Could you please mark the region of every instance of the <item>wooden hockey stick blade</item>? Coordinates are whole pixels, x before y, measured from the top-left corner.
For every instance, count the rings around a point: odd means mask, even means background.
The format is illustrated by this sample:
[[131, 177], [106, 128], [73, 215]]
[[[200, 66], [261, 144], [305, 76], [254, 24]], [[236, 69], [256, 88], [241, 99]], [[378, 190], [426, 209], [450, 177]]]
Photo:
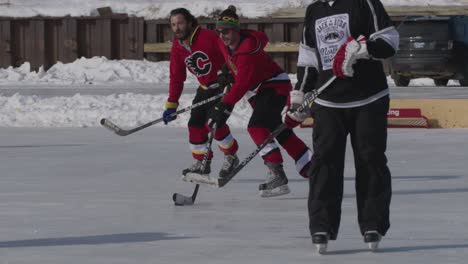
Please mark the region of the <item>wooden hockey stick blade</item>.
[[129, 134], [129, 131], [122, 129], [109, 120], [104, 118], [100, 120], [100, 122], [102, 126], [103, 126], [116, 134], [120, 136], [125, 136]]
[[182, 176], [182, 180], [188, 182], [199, 184], [207, 185], [215, 187], [218, 187], [218, 179], [216, 178], [210, 177], [209, 175], [205, 175], [196, 173], [192, 173], [190, 172]]

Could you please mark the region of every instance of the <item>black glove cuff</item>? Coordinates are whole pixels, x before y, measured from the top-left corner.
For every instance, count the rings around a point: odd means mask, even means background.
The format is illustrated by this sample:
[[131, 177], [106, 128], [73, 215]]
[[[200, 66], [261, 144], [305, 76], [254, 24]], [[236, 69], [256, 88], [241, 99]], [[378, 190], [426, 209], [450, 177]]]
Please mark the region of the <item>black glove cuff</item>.
[[224, 114], [229, 115], [232, 113], [234, 106], [232, 106], [223, 102], [219, 102], [217, 106]]

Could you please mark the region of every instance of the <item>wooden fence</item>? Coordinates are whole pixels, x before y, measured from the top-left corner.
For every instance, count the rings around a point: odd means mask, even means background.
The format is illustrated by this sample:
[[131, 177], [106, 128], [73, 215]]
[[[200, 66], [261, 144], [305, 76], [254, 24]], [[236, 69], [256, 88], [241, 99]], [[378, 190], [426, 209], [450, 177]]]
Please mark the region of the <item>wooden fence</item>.
[[[288, 72], [296, 72], [298, 44], [302, 33], [303, 23], [303, 18], [265, 18], [261, 19], [243, 19], [241, 24], [242, 28], [262, 31], [266, 33], [271, 43], [266, 47], [266, 51], [270, 53], [274, 60]], [[146, 54], [146, 58], [152, 61], [168, 60], [169, 53], [173, 37], [168, 20], [150, 20], [146, 22], [146, 41], [144, 46], [144, 50]], [[215, 20], [202, 20], [198, 21], [203, 28], [214, 29], [215, 25]]]
[[65, 63], [72, 62], [78, 58], [83, 57], [104, 56], [110, 59], [144, 59], [144, 19], [136, 17], [53, 17], [36, 17], [34, 18], [0, 18], [0, 67], [19, 66], [27, 61], [31, 63], [32, 70], [36, 70], [41, 66], [48, 68], [59, 61]]
[[[33, 70], [37, 70], [41, 66], [47, 69], [59, 61], [66, 63], [71, 62], [81, 57], [105, 56], [110, 59], [141, 59], [145, 58], [151, 61], [169, 60], [172, 35], [168, 19], [154, 20], [145, 20], [139, 17], [129, 17], [124, 14], [113, 14], [108, 10], [108, 14], [100, 17], [50, 17], [16, 18], [0, 17], [0, 67], [19, 66], [26, 61], [30, 62]], [[271, 42], [266, 49], [276, 61], [288, 72], [296, 73], [297, 52], [303, 25], [304, 9], [284, 9], [274, 13], [271, 18], [249, 19], [241, 19], [243, 28], [263, 31], [267, 34]], [[403, 7], [386, 7], [393, 20], [398, 23], [409, 16], [442, 16], [463, 15], [468, 13], [468, 6], [449, 6]], [[204, 28], [213, 29], [215, 25], [215, 21], [211, 19], [200, 19], [200, 23]]]

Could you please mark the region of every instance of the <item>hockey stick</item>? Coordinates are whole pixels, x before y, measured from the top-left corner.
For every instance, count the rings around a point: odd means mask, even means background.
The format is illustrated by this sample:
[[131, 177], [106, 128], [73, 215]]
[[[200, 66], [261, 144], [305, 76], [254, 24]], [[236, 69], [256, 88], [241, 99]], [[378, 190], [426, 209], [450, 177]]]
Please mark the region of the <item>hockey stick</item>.
[[174, 203], [176, 206], [193, 205], [195, 201], [199, 188], [200, 184], [196, 184], [193, 194], [189, 197], [178, 193], [174, 193], [173, 195], [173, 199]]
[[[157, 119], [137, 127], [130, 129], [126, 130], [121, 128], [109, 120], [105, 118], [104, 118], [100, 120], [101, 125], [107, 128], [112, 131], [116, 134], [120, 136], [126, 136], [130, 134], [132, 134], [143, 129], [153, 125], [159, 123], [164, 120], [163, 118], [159, 118]], [[221, 93], [214, 96], [201, 101], [185, 108], [179, 110], [171, 114], [170, 116], [173, 117], [185, 112], [189, 111], [192, 109], [213, 101], [218, 99], [224, 95], [224, 93]]]
[[[195, 187], [194, 191], [191, 197], [186, 196], [178, 193], [174, 193], [173, 196], [173, 200], [176, 206], [193, 205], [197, 196], [200, 184], [197, 183]], [[212, 148], [212, 144], [216, 128], [216, 124], [215, 124], [209, 134], [208, 139], [207, 151], [204, 155], [202, 162], [201, 169], [202, 173], [204, 171], [207, 165], [210, 154]], [[201, 176], [204, 177], [206, 176]]]
[[[273, 140], [285, 129], [286, 129], [286, 125], [283, 123], [277, 128], [269, 134], [268, 138], [258, 145], [256, 149], [252, 152], [236, 167], [234, 169], [229, 176], [221, 179], [217, 179], [213, 184], [221, 188], [227, 184], [234, 176], [248, 164], [260, 151]], [[325, 90], [336, 78], [336, 76], [332, 76], [326, 83], [324, 83], [321, 87], [316, 90], [313, 90], [311, 94], [301, 105], [296, 111], [302, 112], [310, 108], [312, 104], [323, 90]]]

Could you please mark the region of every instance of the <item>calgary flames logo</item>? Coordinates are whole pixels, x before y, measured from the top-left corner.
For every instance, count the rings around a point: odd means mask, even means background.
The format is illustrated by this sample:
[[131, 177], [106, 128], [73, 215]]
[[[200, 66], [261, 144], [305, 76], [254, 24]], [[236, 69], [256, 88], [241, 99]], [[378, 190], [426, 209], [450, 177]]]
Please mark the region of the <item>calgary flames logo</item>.
[[204, 52], [198, 51], [185, 59], [185, 63], [190, 70], [192, 72], [198, 77], [205, 75], [206, 75], [211, 72], [212, 64], [210, 61], [208, 56]]

